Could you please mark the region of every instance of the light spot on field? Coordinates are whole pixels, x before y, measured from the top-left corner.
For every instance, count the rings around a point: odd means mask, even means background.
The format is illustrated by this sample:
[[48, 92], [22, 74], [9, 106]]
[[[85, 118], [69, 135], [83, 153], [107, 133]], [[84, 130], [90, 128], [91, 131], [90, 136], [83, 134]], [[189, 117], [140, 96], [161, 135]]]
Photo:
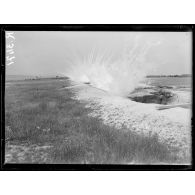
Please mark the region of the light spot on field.
[[37, 144], [31, 145], [26, 144], [20, 145], [6, 144], [5, 153], [5, 163], [45, 163], [48, 161], [49, 155], [48, 151], [53, 147], [48, 145], [43, 146], [35, 145]]
[[50, 101], [48, 104], [49, 107], [52, 108], [56, 106], [56, 102], [54, 101]]

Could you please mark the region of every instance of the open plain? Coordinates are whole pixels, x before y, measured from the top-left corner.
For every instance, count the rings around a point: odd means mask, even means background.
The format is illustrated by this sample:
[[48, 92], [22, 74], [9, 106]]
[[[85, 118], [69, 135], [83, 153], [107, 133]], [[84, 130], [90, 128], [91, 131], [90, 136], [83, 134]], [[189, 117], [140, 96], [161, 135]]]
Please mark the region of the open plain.
[[47, 78], [38, 80], [6, 81], [5, 104], [5, 136], [6, 141], [5, 154], [5, 159], [6, 163], [51, 163], [102, 164], [190, 164], [191, 160], [191, 143], [190, 110], [178, 107], [166, 110], [160, 110], [156, 109], [156, 104], [147, 104], [136, 102], [124, 97], [117, 96], [96, 88], [87, 84], [76, 83], [66, 78]]

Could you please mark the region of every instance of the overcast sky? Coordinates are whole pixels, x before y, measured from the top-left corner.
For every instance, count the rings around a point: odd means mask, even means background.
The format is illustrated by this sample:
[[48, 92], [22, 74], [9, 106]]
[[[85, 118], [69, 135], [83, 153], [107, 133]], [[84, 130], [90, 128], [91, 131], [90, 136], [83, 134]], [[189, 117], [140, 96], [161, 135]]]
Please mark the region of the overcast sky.
[[124, 44], [128, 39], [128, 44], [135, 44], [136, 37], [139, 37], [139, 42], [140, 46], [147, 42], [152, 43], [159, 43], [149, 49], [146, 55], [146, 60], [154, 65], [154, 71], [150, 74], [185, 74], [191, 73], [192, 60], [191, 59], [191, 46], [192, 36], [190, 32], [116, 32], [56, 32], [50, 31], [46, 32], [30, 31], [15, 31], [14, 34], [15, 39], [14, 42], [14, 54], [15, 58], [13, 64], [6, 67], [6, 73], [10, 75], [54, 75], [62, 73], [65, 73], [68, 67], [68, 58], [73, 58], [73, 54], [86, 56], [92, 48], [96, 47], [99, 51], [106, 50], [111, 51], [117, 57], [121, 52]]

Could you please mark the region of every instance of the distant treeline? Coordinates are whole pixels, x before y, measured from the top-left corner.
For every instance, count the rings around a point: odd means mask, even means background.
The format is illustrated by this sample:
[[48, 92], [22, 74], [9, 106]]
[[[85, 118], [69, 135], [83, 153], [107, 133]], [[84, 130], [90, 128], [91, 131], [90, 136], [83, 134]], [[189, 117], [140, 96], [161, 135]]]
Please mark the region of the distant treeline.
[[147, 75], [147, 78], [160, 77], [191, 77], [191, 74], [183, 74], [179, 75]]
[[57, 76], [59, 75], [55, 76], [41, 76], [25, 75], [6, 75], [6, 81], [22, 80], [33, 80], [48, 79], [67, 79], [67, 77], [63, 76]]
[[68, 77], [61, 76], [51, 77], [43, 77], [35, 76], [37, 77], [29, 78], [24, 79], [27, 80], [37, 80], [50, 79], [67, 79]]

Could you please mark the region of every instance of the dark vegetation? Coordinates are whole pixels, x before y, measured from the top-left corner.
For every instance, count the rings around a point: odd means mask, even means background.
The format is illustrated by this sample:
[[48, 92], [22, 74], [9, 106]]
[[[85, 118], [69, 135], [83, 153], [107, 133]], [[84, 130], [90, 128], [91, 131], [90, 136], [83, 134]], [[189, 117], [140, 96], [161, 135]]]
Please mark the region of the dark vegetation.
[[70, 85], [68, 80], [64, 79], [63, 81], [46, 79], [48, 80], [19, 81], [6, 84], [5, 103], [5, 118], [6, 150], [6, 154], [9, 159], [7, 162], [12, 163], [20, 162], [21, 163], [96, 163], [100, 164], [125, 163], [164, 163], [177, 162], [178, 159], [168, 147], [159, 142], [157, 135], [147, 137], [138, 135], [131, 131], [131, 129], [117, 129], [104, 125], [101, 120], [87, 116], [91, 109], [84, 108], [85, 104], [77, 101], [71, 98], [74, 94], [71, 90], [64, 88]]
[[175, 74], [176, 75], [148, 75], [147, 78], [151, 78], [160, 77], [190, 77], [193, 75], [189, 74], [183, 74], [179, 75]]

